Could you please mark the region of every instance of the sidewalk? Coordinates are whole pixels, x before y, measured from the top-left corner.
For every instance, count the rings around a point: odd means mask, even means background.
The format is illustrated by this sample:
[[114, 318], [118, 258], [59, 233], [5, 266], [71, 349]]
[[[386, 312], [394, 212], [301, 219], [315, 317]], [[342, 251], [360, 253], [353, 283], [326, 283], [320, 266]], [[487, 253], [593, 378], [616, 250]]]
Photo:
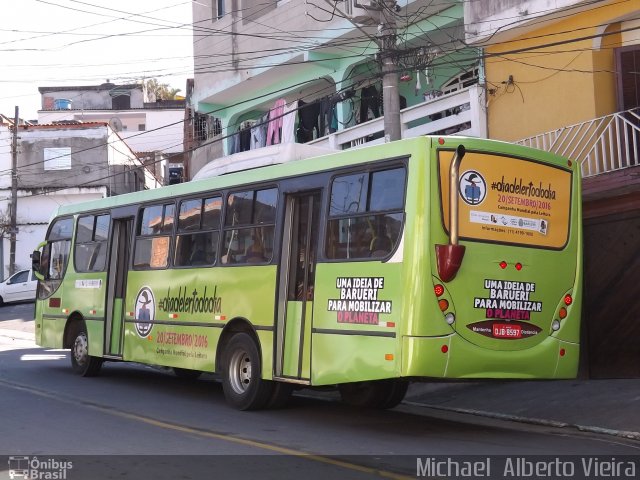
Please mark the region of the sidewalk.
[[570, 427], [585, 431], [608, 434], [640, 440], [640, 379], [606, 379], [602, 380], [511, 381], [482, 381], [446, 383], [416, 383], [411, 385], [405, 400], [407, 404], [426, 406], [433, 408], [508, 420], [559, 427]]
[[[512, 381], [495, 381], [429, 382], [411, 384], [404, 403], [432, 408], [507, 420], [558, 427], [575, 428], [580, 430], [613, 435], [640, 440], [640, 379], [608, 379], [604, 380]], [[5, 343], [33, 341], [33, 321], [16, 320], [0, 322], [0, 336]]]

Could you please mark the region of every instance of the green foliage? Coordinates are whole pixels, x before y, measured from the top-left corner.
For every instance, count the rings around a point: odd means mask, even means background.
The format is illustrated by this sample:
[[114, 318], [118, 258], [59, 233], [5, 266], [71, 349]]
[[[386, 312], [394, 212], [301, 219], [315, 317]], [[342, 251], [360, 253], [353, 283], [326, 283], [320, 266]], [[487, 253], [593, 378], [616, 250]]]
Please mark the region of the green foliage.
[[159, 83], [157, 79], [152, 78], [142, 82], [146, 88], [149, 99], [155, 98], [155, 100], [173, 100], [181, 89], [177, 88], [173, 88], [168, 85], [169, 84]]

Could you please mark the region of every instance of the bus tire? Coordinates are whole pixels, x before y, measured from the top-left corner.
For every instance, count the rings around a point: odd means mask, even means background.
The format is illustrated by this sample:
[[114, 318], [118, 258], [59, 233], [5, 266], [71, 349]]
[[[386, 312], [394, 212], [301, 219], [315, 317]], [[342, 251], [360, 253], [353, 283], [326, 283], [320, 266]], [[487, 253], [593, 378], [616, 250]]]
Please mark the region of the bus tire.
[[280, 382], [273, 382], [274, 384], [272, 393], [269, 399], [266, 407], [269, 409], [277, 409], [284, 408], [287, 404], [291, 396], [294, 387], [292, 384]]
[[88, 337], [85, 324], [82, 320], [72, 325], [71, 344], [71, 364], [74, 371], [78, 374], [85, 377], [89, 377], [98, 375], [103, 363], [101, 358], [89, 355], [88, 350]]
[[378, 408], [385, 409], [390, 409], [395, 407], [402, 402], [405, 396], [408, 389], [409, 383], [408, 381], [397, 379], [385, 380], [389, 385], [387, 386], [388, 392], [387, 398], [381, 401]]
[[368, 408], [387, 409], [395, 407], [401, 402], [405, 395], [408, 387], [408, 382], [394, 379], [386, 379], [388, 380], [367, 381], [342, 384], [338, 386], [343, 403], [352, 406]]
[[273, 394], [274, 383], [261, 379], [261, 360], [257, 345], [253, 339], [247, 333], [235, 333], [224, 347], [222, 358], [222, 380], [223, 390], [227, 403], [239, 410], [257, 410], [265, 407]]
[[174, 373], [178, 378], [188, 380], [196, 380], [201, 376], [202, 372], [198, 370], [186, 369], [175, 367], [173, 369]]

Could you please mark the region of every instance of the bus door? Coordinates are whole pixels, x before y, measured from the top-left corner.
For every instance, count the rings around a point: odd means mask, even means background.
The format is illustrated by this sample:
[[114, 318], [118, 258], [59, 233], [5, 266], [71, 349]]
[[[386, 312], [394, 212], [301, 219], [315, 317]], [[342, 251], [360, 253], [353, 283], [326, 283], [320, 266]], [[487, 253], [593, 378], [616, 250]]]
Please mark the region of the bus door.
[[113, 218], [109, 261], [107, 293], [105, 333], [105, 354], [122, 357], [124, 316], [124, 301], [131, 243], [133, 223], [133, 217], [128, 218]]
[[311, 334], [314, 291], [315, 268], [317, 253], [321, 192], [307, 192], [287, 195], [282, 252], [282, 263], [279, 284], [278, 313], [276, 340], [275, 376], [285, 379], [298, 380], [306, 383], [310, 380]]

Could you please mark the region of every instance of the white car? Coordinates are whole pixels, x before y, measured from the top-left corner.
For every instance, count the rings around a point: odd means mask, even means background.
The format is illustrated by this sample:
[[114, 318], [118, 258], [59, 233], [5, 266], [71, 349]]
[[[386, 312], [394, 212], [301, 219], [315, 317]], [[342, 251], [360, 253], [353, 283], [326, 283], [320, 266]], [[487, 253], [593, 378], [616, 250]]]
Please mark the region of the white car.
[[0, 306], [7, 302], [24, 301], [34, 301], [36, 296], [37, 279], [32, 270], [23, 270], [16, 273], [4, 281], [0, 283]]

